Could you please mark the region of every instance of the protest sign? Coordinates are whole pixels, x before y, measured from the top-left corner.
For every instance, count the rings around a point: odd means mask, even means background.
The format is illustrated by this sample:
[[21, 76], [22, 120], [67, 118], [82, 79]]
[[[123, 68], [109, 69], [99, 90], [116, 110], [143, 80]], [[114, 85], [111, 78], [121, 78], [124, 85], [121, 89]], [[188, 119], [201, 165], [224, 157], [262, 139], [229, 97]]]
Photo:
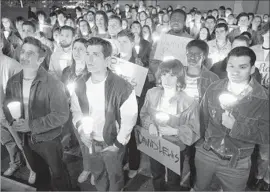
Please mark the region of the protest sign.
[[262, 77], [260, 84], [261, 82], [261, 86], [262, 85], [269, 88], [269, 83], [270, 85], [269, 78], [269, 61], [257, 61], [256, 60], [255, 65], [258, 69]]
[[113, 57], [112, 56], [110, 65], [108, 66], [112, 71], [128, 81], [134, 87], [136, 95], [139, 96], [140, 96], [146, 79], [147, 78], [148, 70], [147, 68], [132, 63], [119, 58]]
[[162, 60], [167, 56], [172, 56], [176, 59], [180, 60], [183, 64], [184, 65], [186, 65], [186, 45], [192, 40], [191, 38], [174, 36], [174, 35], [163, 34], [158, 42], [156, 52], [155, 51], [154, 59], [163, 61]]
[[179, 146], [164, 139], [160, 137], [154, 137], [149, 134], [147, 130], [141, 127], [137, 126], [135, 128], [135, 133], [137, 145], [137, 148], [144, 153], [153, 158], [159, 162], [179, 175], [181, 174], [180, 171], [180, 148]]

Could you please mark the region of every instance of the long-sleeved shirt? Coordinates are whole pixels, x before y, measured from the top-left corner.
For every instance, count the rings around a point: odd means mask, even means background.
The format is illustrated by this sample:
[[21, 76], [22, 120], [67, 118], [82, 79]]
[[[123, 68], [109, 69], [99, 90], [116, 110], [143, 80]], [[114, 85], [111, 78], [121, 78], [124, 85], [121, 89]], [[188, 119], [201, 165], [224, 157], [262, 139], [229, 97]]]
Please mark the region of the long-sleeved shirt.
[[[91, 77], [86, 83], [86, 93], [89, 105], [89, 114], [93, 119], [94, 123], [93, 130], [93, 139], [100, 141], [104, 141], [103, 135], [103, 131], [106, 119], [105, 118], [105, 83], [106, 79], [103, 81], [96, 84], [92, 83]], [[138, 108], [134, 89], [127, 100], [122, 104], [120, 108], [121, 120], [121, 125], [117, 125], [118, 130], [117, 141], [123, 145], [127, 144], [130, 138], [131, 131], [136, 123], [138, 111]], [[75, 93], [71, 97], [71, 110], [73, 114], [73, 122], [76, 128], [76, 123], [82, 119], [83, 113], [81, 109], [79, 103], [78, 98]]]

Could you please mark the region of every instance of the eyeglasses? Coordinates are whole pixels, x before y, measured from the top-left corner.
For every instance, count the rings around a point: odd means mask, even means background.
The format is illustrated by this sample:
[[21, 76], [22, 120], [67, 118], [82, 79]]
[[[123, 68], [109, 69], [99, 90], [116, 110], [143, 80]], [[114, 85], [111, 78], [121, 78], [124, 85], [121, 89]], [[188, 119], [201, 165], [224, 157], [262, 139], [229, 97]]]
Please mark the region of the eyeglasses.
[[195, 58], [197, 60], [201, 59], [201, 58], [203, 55], [203, 53], [199, 54], [197, 53], [193, 53], [187, 52], [186, 54], [187, 58]]

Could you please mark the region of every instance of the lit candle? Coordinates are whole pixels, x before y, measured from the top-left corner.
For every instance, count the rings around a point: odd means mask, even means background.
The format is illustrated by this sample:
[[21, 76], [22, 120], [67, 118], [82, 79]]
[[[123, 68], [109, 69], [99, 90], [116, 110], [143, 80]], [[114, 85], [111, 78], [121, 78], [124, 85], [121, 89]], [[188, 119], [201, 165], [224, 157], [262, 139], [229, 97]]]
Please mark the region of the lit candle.
[[9, 37], [9, 31], [4, 31], [4, 35], [6, 39]]
[[71, 96], [73, 93], [74, 93], [76, 85], [74, 82], [72, 82], [68, 84], [67, 87], [68, 90]]
[[164, 123], [169, 122], [167, 121], [171, 118], [170, 117], [167, 113], [162, 112], [158, 112], [157, 114], [156, 112], [156, 119], [157, 119], [159, 123]]
[[21, 103], [17, 101], [12, 101], [14, 102], [10, 102], [7, 106], [13, 118], [17, 120], [21, 117]]
[[219, 101], [221, 105], [222, 108], [227, 111], [237, 102], [237, 97], [229, 93], [222, 93], [219, 97]]
[[135, 48], [137, 54], [139, 54], [140, 46], [138, 45], [136, 45]]
[[[90, 139], [92, 139], [93, 127], [93, 118], [89, 116], [85, 116], [84, 118], [83, 116], [82, 122], [82, 126], [83, 124], [82, 128], [85, 135]], [[86, 146], [89, 148], [89, 153], [92, 154], [92, 144], [91, 142], [90, 146]]]
[[176, 58], [172, 56], [164, 56], [163, 61], [164, 62], [171, 60], [174, 60]]
[[61, 59], [60, 58], [59, 62], [61, 70], [62, 72], [64, 68], [65, 69], [66, 68], [68, 64], [67, 65], [67, 60]]
[[160, 37], [159, 35], [153, 34], [153, 41], [155, 42], [159, 41]]

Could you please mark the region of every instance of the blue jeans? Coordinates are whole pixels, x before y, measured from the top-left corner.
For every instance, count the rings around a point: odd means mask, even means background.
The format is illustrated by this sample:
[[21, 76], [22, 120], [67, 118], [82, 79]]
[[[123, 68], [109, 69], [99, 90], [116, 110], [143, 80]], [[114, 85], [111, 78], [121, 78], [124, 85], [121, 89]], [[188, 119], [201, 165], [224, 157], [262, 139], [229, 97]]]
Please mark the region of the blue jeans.
[[195, 191], [205, 191], [210, 190], [209, 188], [212, 182], [212, 177], [216, 176], [220, 182], [223, 191], [245, 191], [246, 185], [248, 179], [251, 166], [251, 158], [247, 157], [243, 159], [238, 160], [236, 168], [229, 168], [229, 160], [222, 160], [215, 154], [211, 151], [208, 151], [200, 147], [196, 149], [195, 161], [196, 171], [197, 175], [194, 188]]

